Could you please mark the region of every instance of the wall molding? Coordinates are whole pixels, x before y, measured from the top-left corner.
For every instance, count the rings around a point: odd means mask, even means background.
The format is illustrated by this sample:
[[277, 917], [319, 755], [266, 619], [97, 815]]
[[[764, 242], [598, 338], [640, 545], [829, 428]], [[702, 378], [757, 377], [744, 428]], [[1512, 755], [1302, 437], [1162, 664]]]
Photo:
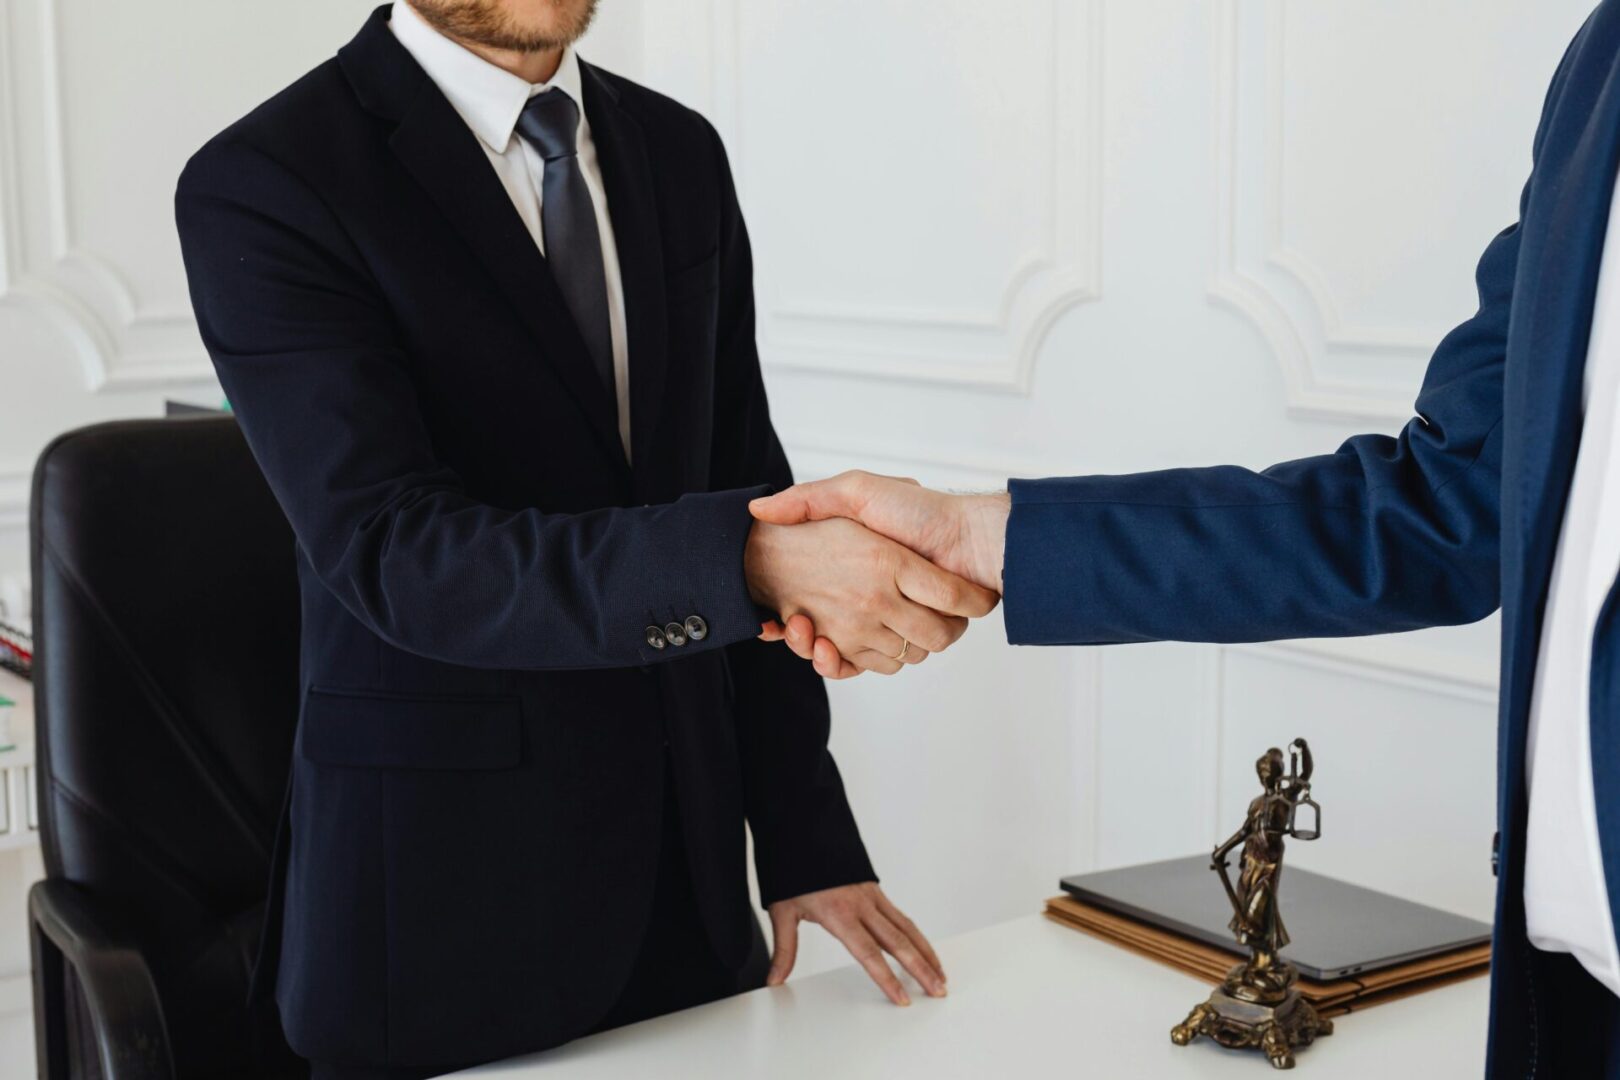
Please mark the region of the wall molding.
[[0, 464], [0, 531], [21, 530], [27, 528], [32, 472], [31, 467]]
[[[1242, 314], [1259, 330], [1282, 370], [1289, 412], [1295, 416], [1338, 421], [1404, 422], [1411, 418], [1418, 380], [1350, 382], [1327, 372], [1329, 354], [1391, 354], [1410, 362], [1417, 377], [1444, 331], [1348, 323], [1321, 267], [1284, 242], [1281, 199], [1283, 124], [1283, 29], [1287, 0], [1216, 0], [1213, 74], [1215, 107], [1214, 154], [1216, 197], [1215, 269], [1207, 290], [1212, 299]], [[1264, 63], [1245, 62], [1245, 41], [1255, 35], [1255, 19], [1263, 19]], [[1244, 205], [1244, 174], [1257, 171], [1263, 176], [1258, 207]], [[1262, 71], [1263, 85], [1259, 93], [1243, 93], [1244, 72]], [[1284, 296], [1291, 291], [1305, 298], [1304, 310]]]
[[810, 478], [857, 468], [875, 472], [909, 476], [919, 472], [933, 484], [968, 490], [1004, 490], [1009, 478], [1032, 478], [1056, 475], [1081, 475], [1089, 471], [1072, 463], [1058, 468], [1037, 458], [997, 452], [971, 461], [964, 459], [960, 447], [877, 438], [855, 433], [802, 431], [783, 433], [782, 440], [791, 460], [800, 464], [808, 462], [813, 468], [795, 470]]
[[1225, 737], [1225, 671], [1227, 652], [1221, 645], [1197, 645], [1196, 674], [1198, 689], [1196, 721], [1198, 745], [1196, 759], [1207, 764], [1199, 773], [1200, 795], [1198, 802], [1202, 806], [1196, 826], [1203, 834], [1201, 838], [1213, 846], [1221, 840], [1222, 823], [1228, 820], [1228, 808], [1224, 801], [1220, 763]]
[[1403, 689], [1455, 698], [1463, 701], [1495, 707], [1498, 701], [1497, 665], [1475, 661], [1453, 654], [1431, 649], [1414, 649], [1400, 639], [1400, 635], [1380, 635], [1362, 638], [1316, 639], [1222, 646], [1226, 651], [1355, 678], [1363, 678]]
[[[970, 312], [889, 305], [831, 305], [794, 301], [761, 305], [758, 336], [763, 361], [772, 367], [834, 376], [954, 386], [1027, 395], [1038, 352], [1047, 332], [1062, 313], [1101, 296], [1103, 55], [1102, 0], [1051, 0], [1052, 144], [1055, 148], [1046, 208], [1051, 230], [1039, 250], [1027, 254], [1015, 267], [998, 298], [985, 310]], [[731, 147], [740, 185], [745, 183], [747, 134], [741, 121], [739, 103], [743, 97], [740, 32], [742, 0], [718, 0], [712, 11], [714, 70], [712, 113]], [[941, 335], [955, 340], [949, 361], [928, 341]]]
[[32, 1012], [32, 981], [28, 971], [0, 974], [0, 1018]]
[[1101, 788], [1101, 736], [1104, 720], [1102, 693], [1103, 676], [1102, 655], [1098, 649], [1080, 650], [1071, 666], [1071, 675], [1076, 685], [1075, 699], [1078, 706], [1069, 724], [1070, 766], [1070, 784], [1068, 864], [1076, 872], [1086, 872], [1096, 867], [1101, 849], [1103, 814]]
[[[64, 335], [79, 363], [86, 385], [93, 391], [133, 390], [209, 381], [214, 377], [189, 308], [145, 308], [124, 273], [75, 234], [69, 202], [60, 41], [58, 30], [58, 0], [18, 1], [0, 9], [0, 158], [0, 303], [20, 304], [39, 311]], [[32, 72], [39, 109], [37, 145], [23, 145], [23, 88], [17, 81]], [[24, 178], [23, 161], [36, 162], [40, 173]]]

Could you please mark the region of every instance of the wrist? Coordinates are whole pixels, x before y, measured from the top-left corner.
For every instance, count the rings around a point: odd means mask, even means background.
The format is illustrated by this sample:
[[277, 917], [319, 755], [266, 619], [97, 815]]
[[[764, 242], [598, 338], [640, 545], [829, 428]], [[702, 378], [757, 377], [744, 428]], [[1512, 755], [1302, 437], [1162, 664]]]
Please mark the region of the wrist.
[[787, 597], [793, 584], [784, 567], [793, 562], [796, 529], [802, 531], [806, 526], [785, 526], [755, 520], [752, 524], [743, 555], [745, 583], [753, 603], [784, 618], [790, 613]]
[[966, 558], [965, 576], [976, 584], [1000, 594], [1002, 587], [1006, 532], [1011, 506], [1010, 496], [1006, 491], [988, 494], [964, 496], [961, 503], [962, 535]]
[[752, 522], [750, 532], [745, 545], [743, 560], [744, 579], [751, 599], [758, 605], [775, 610], [769, 580], [771, 531], [779, 527], [756, 520]]

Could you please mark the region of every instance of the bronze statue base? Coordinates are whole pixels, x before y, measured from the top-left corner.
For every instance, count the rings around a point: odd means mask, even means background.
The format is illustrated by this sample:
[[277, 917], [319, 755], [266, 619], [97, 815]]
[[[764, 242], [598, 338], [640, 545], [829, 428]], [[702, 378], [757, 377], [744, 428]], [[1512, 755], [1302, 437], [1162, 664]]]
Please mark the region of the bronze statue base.
[[1205, 1035], [1222, 1046], [1234, 1049], [1260, 1049], [1276, 1069], [1289, 1069], [1295, 1066], [1294, 1048], [1309, 1045], [1316, 1037], [1332, 1034], [1332, 1021], [1319, 1017], [1314, 1007], [1291, 987], [1278, 1004], [1270, 1005], [1246, 1001], [1230, 996], [1224, 986], [1212, 993], [1207, 1001], [1196, 1006], [1184, 1021], [1171, 1030], [1171, 1039], [1177, 1045], [1185, 1046], [1199, 1035]]

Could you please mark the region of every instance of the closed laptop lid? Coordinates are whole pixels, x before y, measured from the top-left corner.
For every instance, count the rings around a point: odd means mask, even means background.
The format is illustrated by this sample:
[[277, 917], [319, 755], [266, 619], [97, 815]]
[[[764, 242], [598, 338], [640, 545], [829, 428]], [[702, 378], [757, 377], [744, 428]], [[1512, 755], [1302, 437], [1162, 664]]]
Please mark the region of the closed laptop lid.
[[[1485, 923], [1302, 869], [1285, 866], [1279, 884], [1280, 912], [1291, 942], [1281, 953], [1307, 978], [1325, 980], [1383, 969], [1398, 964], [1490, 941], [1491, 927]], [[1232, 909], [1207, 856], [1194, 856], [1062, 878], [1062, 889], [1080, 901], [1222, 948], [1240, 958], [1249, 954], [1229, 929]], [[1235, 881], [1239, 869], [1235, 863], [1230, 871]]]

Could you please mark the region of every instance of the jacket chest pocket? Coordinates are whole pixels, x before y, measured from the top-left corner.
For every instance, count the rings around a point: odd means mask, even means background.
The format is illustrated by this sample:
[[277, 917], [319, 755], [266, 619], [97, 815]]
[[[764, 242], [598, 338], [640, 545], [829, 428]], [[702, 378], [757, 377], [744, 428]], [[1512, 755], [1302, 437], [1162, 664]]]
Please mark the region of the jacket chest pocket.
[[665, 292], [667, 302], [671, 307], [693, 299], [717, 293], [719, 289], [719, 253], [715, 251], [694, 263], [666, 275]]

